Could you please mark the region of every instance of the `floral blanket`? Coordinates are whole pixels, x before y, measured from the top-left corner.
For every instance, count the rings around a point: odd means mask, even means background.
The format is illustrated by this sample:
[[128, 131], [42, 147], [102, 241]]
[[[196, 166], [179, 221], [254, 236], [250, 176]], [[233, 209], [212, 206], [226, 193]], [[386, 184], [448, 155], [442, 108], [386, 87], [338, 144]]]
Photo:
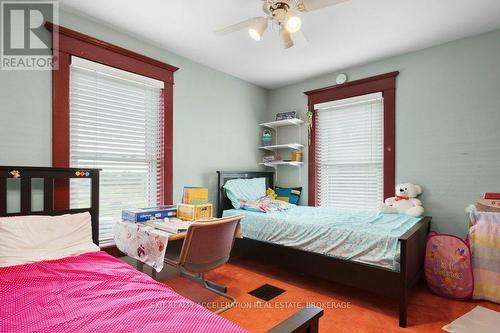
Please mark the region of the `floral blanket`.
[[241, 201], [240, 204], [241, 209], [258, 212], [270, 213], [272, 212], [288, 210], [290, 207], [295, 206], [284, 201], [273, 199], [267, 196], [266, 196], [254, 201]]
[[152, 267], [158, 272], [162, 271], [168, 239], [171, 234], [140, 223], [132, 223], [119, 221], [114, 224], [114, 239], [118, 249], [129, 256], [146, 264]]

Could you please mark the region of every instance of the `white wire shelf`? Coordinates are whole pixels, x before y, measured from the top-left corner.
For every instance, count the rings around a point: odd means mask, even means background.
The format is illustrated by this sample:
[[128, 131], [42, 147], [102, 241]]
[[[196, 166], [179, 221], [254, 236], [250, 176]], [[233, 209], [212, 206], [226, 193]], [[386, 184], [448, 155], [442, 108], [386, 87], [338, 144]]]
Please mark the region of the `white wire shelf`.
[[281, 149], [293, 149], [298, 150], [304, 148], [304, 145], [297, 143], [288, 143], [286, 144], [262, 146], [258, 148], [264, 150], [275, 151]]
[[298, 126], [304, 123], [304, 121], [300, 119], [296, 118], [292, 118], [294, 119], [288, 119], [270, 122], [264, 123], [259, 124], [259, 126], [268, 128], [275, 129], [279, 127], [288, 126], [293, 125]]
[[262, 162], [258, 164], [263, 165], [269, 167], [275, 167], [279, 165], [284, 165], [297, 166], [301, 166], [305, 163], [304, 162], [290, 161], [275, 161], [271, 162]]

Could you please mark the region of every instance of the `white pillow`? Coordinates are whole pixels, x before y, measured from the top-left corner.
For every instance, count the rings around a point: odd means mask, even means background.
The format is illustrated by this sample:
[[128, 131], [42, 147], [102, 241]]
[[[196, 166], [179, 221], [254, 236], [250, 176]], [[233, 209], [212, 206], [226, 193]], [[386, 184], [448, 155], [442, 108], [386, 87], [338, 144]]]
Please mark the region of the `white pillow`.
[[61, 216], [41, 216], [37, 215], [0, 218], [0, 267], [17, 265], [45, 260], [50, 260], [63, 258], [69, 256], [73, 256], [89, 252], [99, 251], [99, 247], [92, 242], [91, 217], [89, 213], [59, 215]]

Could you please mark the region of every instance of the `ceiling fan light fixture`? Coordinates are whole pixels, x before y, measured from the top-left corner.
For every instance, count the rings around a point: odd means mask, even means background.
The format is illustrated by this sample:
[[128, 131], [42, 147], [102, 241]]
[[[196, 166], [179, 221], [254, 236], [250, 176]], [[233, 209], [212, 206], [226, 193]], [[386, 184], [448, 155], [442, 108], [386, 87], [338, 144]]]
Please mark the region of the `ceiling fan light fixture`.
[[253, 28], [249, 28], [248, 30], [248, 34], [249, 34], [251, 38], [257, 41], [260, 41], [262, 36], [257, 31], [257, 30]]
[[253, 40], [260, 41], [262, 38], [262, 36], [267, 28], [268, 24], [267, 19], [265, 18], [261, 18], [261, 19], [257, 21], [248, 29], [248, 33]]
[[300, 30], [302, 22], [300, 18], [292, 12], [290, 10], [285, 26], [286, 30], [291, 33], [294, 33]]
[[300, 32], [302, 21], [298, 14], [304, 13], [321, 9], [327, 7], [336, 5], [350, 0], [261, 0], [264, 17], [253, 17], [240, 22], [215, 31], [216, 35], [221, 36], [245, 29], [252, 39], [259, 41], [262, 39], [269, 22], [278, 26], [280, 30], [280, 37], [285, 48], [291, 48], [294, 44], [291, 33], [298, 44], [304, 44], [301, 41], [307, 42], [304, 37]]
[[291, 38], [290, 32], [286, 29], [284, 29], [282, 28], [280, 33], [282, 41], [282, 44], [285, 49], [287, 49], [293, 46], [294, 44]]

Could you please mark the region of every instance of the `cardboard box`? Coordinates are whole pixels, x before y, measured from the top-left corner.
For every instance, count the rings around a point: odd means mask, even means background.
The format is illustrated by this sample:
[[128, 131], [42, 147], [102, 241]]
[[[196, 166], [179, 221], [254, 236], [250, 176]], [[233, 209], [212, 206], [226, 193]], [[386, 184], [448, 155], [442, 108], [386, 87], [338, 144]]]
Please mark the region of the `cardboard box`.
[[202, 219], [207, 219], [212, 217], [213, 205], [211, 204], [194, 205], [188, 204], [178, 204], [177, 209], [177, 217], [183, 220], [194, 221]]
[[177, 217], [177, 207], [174, 205], [170, 205], [168, 206], [161, 206], [157, 207], [143, 208], [131, 210], [122, 210], [122, 220], [128, 222], [135, 223], [139, 223], [151, 220], [152, 219], [161, 219], [173, 217]]

